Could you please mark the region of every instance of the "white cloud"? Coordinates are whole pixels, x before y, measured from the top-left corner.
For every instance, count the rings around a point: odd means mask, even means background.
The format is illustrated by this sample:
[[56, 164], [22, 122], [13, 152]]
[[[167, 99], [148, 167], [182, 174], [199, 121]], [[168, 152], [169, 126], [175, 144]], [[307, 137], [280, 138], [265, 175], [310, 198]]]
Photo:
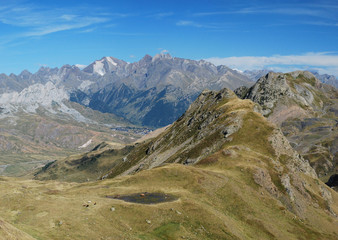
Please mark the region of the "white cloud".
[[317, 70], [321, 73], [327, 73], [332, 74], [338, 76], [338, 55], [333, 55], [329, 53], [309, 53], [302, 55], [287, 55], [285, 56], [277, 55], [266, 57], [268, 56], [254, 56], [232, 57], [221, 58], [215, 57], [204, 59], [217, 65], [225, 65], [234, 68], [242, 70], [265, 69], [270, 69], [276, 71], [290, 71], [298, 69], [302, 70], [313, 69]]
[[163, 54], [169, 53], [169, 50], [165, 49], [164, 49], [160, 52]]

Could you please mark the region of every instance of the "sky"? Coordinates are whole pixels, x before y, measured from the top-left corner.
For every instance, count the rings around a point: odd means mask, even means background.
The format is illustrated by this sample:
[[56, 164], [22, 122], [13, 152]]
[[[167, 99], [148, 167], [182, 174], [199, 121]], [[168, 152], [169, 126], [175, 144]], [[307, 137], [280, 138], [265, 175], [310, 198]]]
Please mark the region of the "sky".
[[77, 64], [86, 65], [105, 56], [112, 56], [130, 62], [139, 61], [145, 54], [154, 55], [163, 52], [170, 53], [172, 56], [197, 60], [205, 59], [217, 65], [222, 64], [238, 70], [267, 69], [276, 71], [313, 70], [338, 76], [338, 0], [283, 0], [245, 0], [241, 1], [213, 0], [173, 0], [167, 1], [155, 0], [83, 0], [79, 1], [67, 0], [50, 1], [0, 0], [0, 73], [17, 74], [26, 69], [35, 73], [41, 66], [60, 67], [65, 64]]

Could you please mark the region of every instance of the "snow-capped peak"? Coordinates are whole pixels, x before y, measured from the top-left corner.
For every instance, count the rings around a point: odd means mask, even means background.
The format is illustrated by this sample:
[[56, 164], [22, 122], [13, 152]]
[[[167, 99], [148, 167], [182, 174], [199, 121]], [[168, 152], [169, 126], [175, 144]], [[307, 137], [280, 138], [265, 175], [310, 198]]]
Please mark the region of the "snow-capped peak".
[[95, 61], [92, 66], [93, 68], [93, 73], [94, 73], [98, 74], [102, 76], [109, 72], [113, 69], [118, 65], [114, 60], [112, 57], [105, 57], [100, 60]]

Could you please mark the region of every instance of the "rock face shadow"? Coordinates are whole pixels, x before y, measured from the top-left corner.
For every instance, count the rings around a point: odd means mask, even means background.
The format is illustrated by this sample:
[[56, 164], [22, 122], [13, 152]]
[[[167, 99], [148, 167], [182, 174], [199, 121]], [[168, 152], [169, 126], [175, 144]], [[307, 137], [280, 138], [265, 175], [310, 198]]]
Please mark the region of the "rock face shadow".
[[107, 196], [105, 197], [120, 200], [127, 202], [142, 204], [156, 204], [166, 202], [171, 202], [177, 200], [178, 198], [177, 196], [170, 194], [156, 192], [152, 193], [145, 192], [141, 193], [137, 193], [125, 195], [121, 195]]

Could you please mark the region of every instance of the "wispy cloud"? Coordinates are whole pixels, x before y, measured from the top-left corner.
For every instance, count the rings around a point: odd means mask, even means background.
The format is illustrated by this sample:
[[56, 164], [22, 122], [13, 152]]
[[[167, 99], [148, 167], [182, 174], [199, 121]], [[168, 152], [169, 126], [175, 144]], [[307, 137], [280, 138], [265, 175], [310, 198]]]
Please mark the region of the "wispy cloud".
[[337, 17], [336, 11], [337, 7], [336, 5], [315, 5], [306, 4], [302, 5], [294, 5], [290, 6], [286, 5], [274, 5], [262, 7], [250, 7], [234, 9], [222, 11], [218, 11], [202, 12], [194, 13], [193, 16], [198, 17], [203, 17], [220, 15], [243, 14], [264, 14], [269, 15], [273, 14], [284, 15], [303, 16], [316, 17], [330, 19], [336, 19]]
[[240, 14], [274, 14], [293, 15], [299, 15], [318, 16], [322, 16], [322, 11], [310, 9], [296, 8], [277, 8], [273, 9], [269, 8], [244, 8], [242, 9], [230, 11], [221, 11], [205, 12], [195, 13], [194, 16], [206, 16], [219, 15]]
[[316, 21], [307, 21], [305, 22], [301, 22], [301, 24], [308, 25], [323, 26], [327, 26], [338, 27], [338, 23], [336, 22], [332, 22]]
[[159, 19], [172, 16], [175, 14], [172, 12], [160, 12], [162, 13], [158, 13], [150, 15], [149, 16], [149, 17]]
[[86, 29], [79, 31], [79, 33], [90, 33], [95, 31], [97, 29], [95, 28], [90, 28]]
[[177, 22], [176, 23], [177, 26], [190, 27], [202, 28], [217, 29], [220, 27], [213, 24], [202, 24], [194, 21], [182, 20], [181, 20]]
[[[17, 6], [14, 4], [7, 4], [9, 5], [0, 7], [0, 23], [12, 26], [15, 34], [7, 35], [3, 32], [1, 38], [5, 41], [12, 41], [20, 38], [41, 36], [57, 32], [84, 28], [89, 27], [94, 28], [94, 26], [103, 23], [111, 22], [112, 16], [106, 15], [102, 15], [93, 9], [85, 9], [81, 8], [77, 9], [50, 9], [38, 7], [31, 5], [25, 5]], [[115, 14], [114, 17], [126, 17], [122, 14], [119, 15]]]
[[320, 53], [309, 53], [301, 55], [290, 55], [282, 56], [278, 55], [272, 56], [254, 56], [232, 57], [221, 58], [215, 57], [209, 58], [205, 60], [213, 63], [217, 65], [224, 65], [241, 70], [265, 69], [278, 70], [282, 69], [287, 70], [287, 69], [291, 70], [298, 69], [304, 70], [309, 69], [319, 69], [322, 73], [326, 73], [333, 74], [338, 76], [338, 55], [325, 52]]
[[22, 35], [26, 36], [41, 36], [57, 32], [75, 29], [78, 29], [94, 25], [94, 24], [103, 23], [108, 21], [108, 19], [102, 18], [82, 18], [78, 21], [74, 21], [66, 24], [58, 24], [46, 26], [37, 27], [32, 30], [34, 31], [27, 32]]

